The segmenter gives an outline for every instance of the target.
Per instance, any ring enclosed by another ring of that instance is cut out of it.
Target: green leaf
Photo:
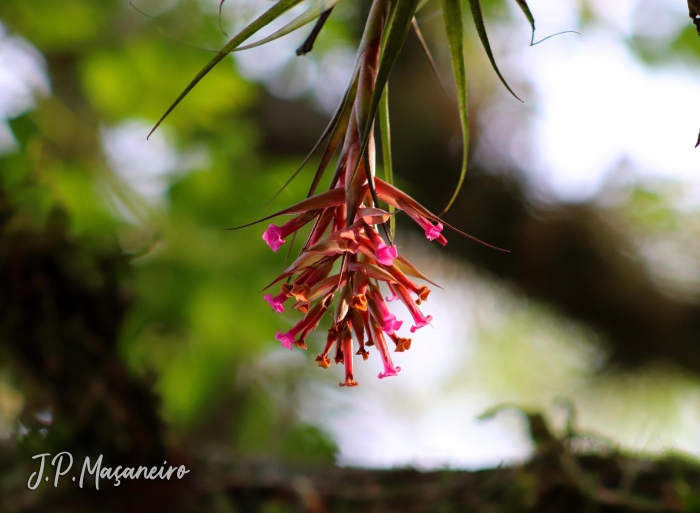
[[[469,149],[469,131],[466,74],[464,58],[464,32],[461,0],[443,0],[443,10],[444,20],[450,51],[458,99],[458,105],[463,138],[463,156],[460,177],[454,193],[441,215],[448,211],[454,202],[463,184],[466,173]]]
[[[389,105],[388,100],[389,88],[387,83],[384,89],[381,99],[381,106],[379,111],[380,129],[380,133],[382,145],[382,155],[385,180],[388,184],[393,184],[393,170],[391,144],[391,137],[389,111]],[[395,215],[390,218],[390,228],[392,235],[392,240],[395,232]],[[395,211],[395,207],[389,204],[389,212],[392,213]]]
[[[579,34],[575,31],[564,31],[556,33],[546,37],[541,40],[537,42],[534,41],[535,35],[535,20],[533,15],[528,5],[526,0],[516,0],[516,1],[525,15],[530,24],[532,30],[530,46],[534,46],[560,34],[573,33]]]
[[[444,92],[447,92],[447,89],[445,88],[438,69],[436,63],[428,46],[423,36],[415,16],[412,21],[412,25],[414,29],[414,31],[434,73],[437,80]]]
[[[526,0],[516,0],[516,1],[528,20],[531,26],[532,32],[531,41],[530,45],[532,46],[534,44],[535,28],[535,20],[533,15],[528,5]]]
[[[483,14],[480,0],[469,0],[475,26],[480,39],[494,70],[503,84],[512,95],[517,99],[522,102],[522,101],[513,91],[507,83],[501,73],[496,63],[488,38],[485,26]]]
[[[308,10],[269,36],[261,40],[251,44],[240,47],[235,49],[236,52],[257,47],[277,39],[292,32],[316,19],[324,12],[331,9],[337,4],[339,0],[316,0]]]
[[[230,40],[202,69],[187,86],[161,117],[148,135],[148,137],[156,130],[165,119],[187,95],[201,80],[205,76],[225,57],[251,36],[289,10],[304,0],[279,0],[276,4],[260,16]]]

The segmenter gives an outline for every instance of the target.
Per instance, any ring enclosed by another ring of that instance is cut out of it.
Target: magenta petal
[[[385,372],[381,373],[379,373],[378,378],[381,379],[388,377],[390,377],[397,376],[399,371],[401,371],[401,367],[385,367]]]
[[[267,243],[270,248],[275,252],[285,243],[285,240],[281,238],[282,233],[281,229],[273,224],[270,224],[268,228],[265,231],[262,236],[263,240]]]
[[[443,227],[442,223],[438,222],[436,226],[434,226],[430,225],[430,227],[426,229],[425,234],[427,238],[431,241],[432,241],[440,237]]]
[[[388,247],[385,243],[380,243],[377,248],[376,253],[377,258],[380,263],[388,266],[393,265],[393,260],[398,257],[398,252],[396,246]]]
[[[428,315],[424,320],[420,320],[420,321],[416,323],[416,325],[411,327],[410,329],[411,333],[416,333],[414,332],[421,328],[428,325],[432,320],[432,316]]]
[[[280,299],[270,294],[268,294],[264,296],[264,300],[269,303],[272,308],[277,312],[279,313],[283,313],[284,309],[283,302],[279,300]]]
[[[293,346],[294,341],[294,337],[288,332],[283,334],[279,329],[276,335],[275,339],[281,342],[282,346],[286,348],[291,350]]]
[[[383,318],[383,323],[382,330],[389,335],[393,334],[395,330],[399,329],[403,321],[396,321],[396,317],[392,314],[390,314]]]

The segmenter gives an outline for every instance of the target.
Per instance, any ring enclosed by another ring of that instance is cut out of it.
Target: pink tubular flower
[[[387,247],[387,246],[374,228],[369,226],[365,231],[370,241],[377,260],[380,264],[389,266],[393,265],[393,260],[398,257],[398,252],[396,246]]]
[[[291,350],[294,344],[302,348],[306,348],[304,341],[306,335],[317,327],[323,315],[327,309],[328,304],[332,301],[332,297],[315,304],[306,314],[302,320],[295,325],[292,329],[283,334],[280,329],[274,338],[281,342],[282,346]],[[299,334],[299,340],[295,342],[295,337]]]
[[[273,224],[270,224],[263,234],[262,238],[270,247],[275,253],[285,242],[284,238],[298,230],[305,225],[311,220],[317,217],[317,213],[313,211],[309,211],[295,217],[280,227]]]
[[[286,242],[282,237],[282,230],[274,224],[270,224],[263,234],[262,238],[274,252],[277,252],[281,246]]]
[[[392,302],[398,300],[399,298],[398,296],[391,285],[392,284],[388,284],[389,288],[392,294],[392,296],[391,297],[387,297],[385,298],[386,302]]]
[[[345,380],[343,383],[339,383],[339,386],[354,387],[358,386],[358,383],[354,380],[353,371],[353,361],[352,338],[352,334],[349,327],[346,324],[346,326],[341,334],[341,341],[342,355],[342,363],[344,363],[345,369]]]
[[[415,331],[429,324],[432,320],[432,315],[424,316],[422,313],[413,301],[405,287],[397,283],[396,289],[402,302],[406,305],[414,320],[414,325],[410,329],[411,333],[415,333]]]
[[[441,245],[445,246],[447,242],[446,238],[440,233],[443,229],[443,224],[439,222],[435,225],[434,225],[426,218],[411,209],[407,209],[406,212],[425,232],[426,237],[431,241],[437,240]]]
[[[410,328],[411,333],[414,333],[419,329],[428,325],[429,325],[432,320],[432,315],[427,316],[423,318],[417,319],[415,321],[416,324]]]
[[[391,335],[402,326],[403,321],[397,321],[395,315],[391,314],[383,300],[380,292],[375,287],[371,287],[369,291],[369,307],[373,317],[379,324],[384,332]]]
[[[443,229],[442,223],[438,222],[434,227],[431,223],[430,228],[426,229],[425,233],[427,238],[432,241],[440,237]]]
[[[276,340],[280,341],[282,346],[290,350],[291,350],[294,343],[294,336],[291,331],[289,332],[283,333],[279,329],[275,337]]]
[[[385,340],[382,332],[378,324],[374,320],[370,320],[370,337],[379,352],[384,368],[384,372],[379,374],[377,378],[382,379],[388,377],[397,376],[401,369],[400,367],[395,367],[392,360]]]
[[[377,259],[381,264],[389,266],[393,265],[393,261],[398,257],[398,252],[396,246],[387,247],[383,242],[378,245],[376,251]]]
[[[268,302],[275,312],[282,313],[284,312],[284,302],[288,299],[288,295],[284,292],[281,292],[278,296],[274,296],[270,294],[265,295],[263,299]]]

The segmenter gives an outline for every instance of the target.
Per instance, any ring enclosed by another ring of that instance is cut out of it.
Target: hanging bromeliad
[[[414,16],[427,0],[373,0],[359,47],[351,80],[336,113],[304,164],[316,150],[326,144],[307,199],[247,226],[285,215],[294,217],[279,226],[271,223],[261,237],[275,252],[302,227],[310,224],[310,230],[298,257],[271,285],[282,282],[279,294],[268,294],[263,297],[276,312],[283,312],[287,303],[304,315],[288,332],[277,331],[276,339],[286,348],[306,348],[305,338],[318,327],[325,314],[333,317],[325,346],[316,359],[319,366],[327,369],[332,361],[345,364],[345,379],[340,386],[357,386],[353,373],[353,355],[369,358],[368,347],[375,347],[385,367],[379,378],[397,375],[400,369],[393,364],[388,340],[399,353],[411,348],[411,340],[397,334],[403,324],[389,311],[386,302],[401,301],[412,317],[411,333],[429,324],[433,318],[421,312],[420,305],[429,298],[430,289],[413,280],[431,281],[399,253],[393,242],[393,216],[399,211],[404,212],[424,230],[427,238],[445,245],[444,227],[485,244],[453,227],[392,185],[387,79],[410,28],[418,29]],[[317,0],[309,10],[275,33],[253,44],[241,46],[248,38],[303,0],[280,0],[229,41],[192,81],[160,120],[153,131],[199,81],[229,53],[261,45],[284,35],[318,18],[312,33],[296,53],[307,53],[338,0]],[[443,213],[453,204],[465,176],[469,143],[461,0],[442,0],[442,7],[454,72],[464,145],[461,175],[455,192]],[[496,66],[485,30],[480,0],[469,0],[477,31],[495,71],[509,90]],[[378,114],[385,180],[375,176],[375,152],[374,121]],[[327,192],[315,192],[330,161],[337,152],[338,162]],[[534,21],[525,0],[516,0],[529,19],[534,33]]]

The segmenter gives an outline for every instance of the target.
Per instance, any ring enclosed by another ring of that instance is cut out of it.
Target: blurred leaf
[[[178,83],[183,75],[195,73],[199,66],[200,52],[186,47],[175,53],[171,44],[144,38],[135,38],[123,47],[95,50],[86,57],[81,67],[81,78],[88,96],[95,107],[108,119],[115,121],[130,117],[157,118],[160,112],[159,102],[165,97],[176,95],[179,89]],[[209,79],[198,88],[184,109],[183,118],[175,122],[179,132],[183,136],[197,127],[220,128],[219,121],[232,112],[248,105],[254,98],[254,87],[241,80],[231,69],[211,74]]]
[[[96,187],[93,174],[88,170],[64,166],[57,166],[50,171],[54,187],[59,201],[70,213],[71,228],[79,235],[90,231],[98,233],[111,230],[115,225],[116,217],[109,212]]]
[[[316,427],[307,425],[294,425],[289,431],[284,438],[283,442],[282,453],[283,457],[293,461],[322,464],[332,464],[334,461],[334,456],[337,449],[332,440],[325,434]]]
[[[86,43],[91,42],[110,34],[115,11],[121,6],[117,0],[102,0],[98,2],[87,2],[83,0],[33,0],[29,2],[21,0],[3,0],[0,4],[0,17],[3,21],[43,50],[48,50],[56,52],[81,51]]]

